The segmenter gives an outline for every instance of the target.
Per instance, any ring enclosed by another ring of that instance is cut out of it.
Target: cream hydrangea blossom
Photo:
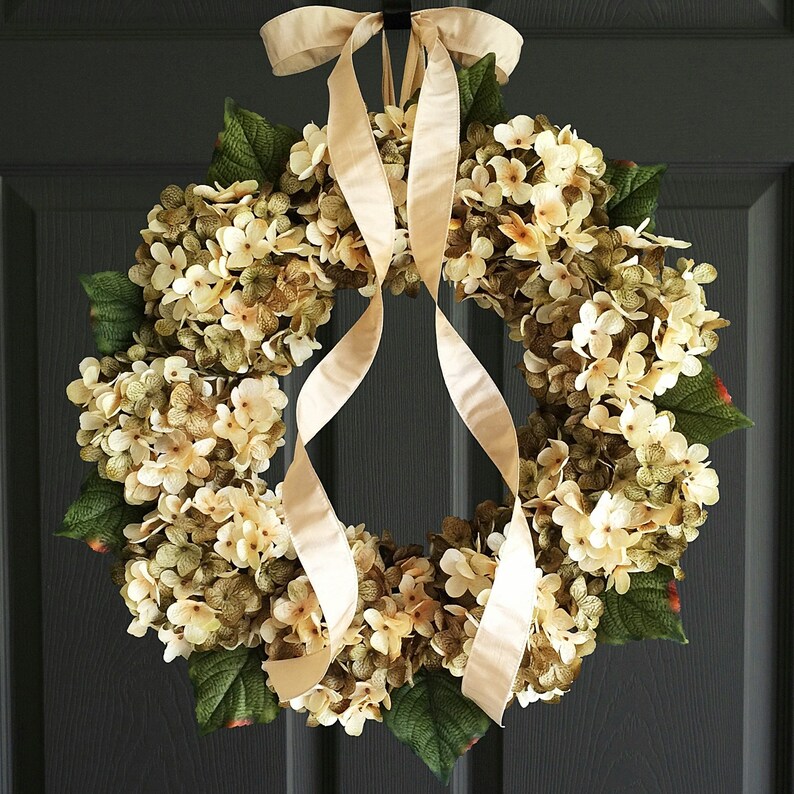
[[[445,269],[446,276],[452,280],[462,282],[467,292],[472,292],[478,287],[478,280],[485,275],[487,258],[493,253],[493,245],[487,238],[478,236],[475,232],[472,238],[471,248],[460,257],[448,260]]]
[[[505,124],[497,124],[494,128],[494,138],[508,150],[515,149],[522,149],[527,150],[531,148],[537,137],[534,132],[535,120],[527,115],[520,115],[515,117]]]
[[[524,205],[529,201],[532,195],[532,186],[525,181],[527,170],[523,162],[515,157],[510,159],[500,156],[496,156],[488,164],[495,170],[496,184],[501,188],[503,196],[518,205]]]
[[[445,585],[446,592],[454,598],[462,595],[467,591],[475,597],[491,586],[487,574],[492,573],[495,567],[494,561],[485,555],[470,549],[448,549],[444,554],[440,563],[441,570],[450,576]]]
[[[303,130],[303,140],[293,145],[290,156],[289,164],[292,171],[297,174],[300,180],[308,179],[313,173],[316,167],[321,163],[329,163],[327,148],[327,126],[321,128],[312,123],[305,126]]]

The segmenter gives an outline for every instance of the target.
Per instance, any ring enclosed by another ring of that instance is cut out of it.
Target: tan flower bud
[[[395,687],[401,687],[407,679],[408,675],[408,666],[406,660],[402,659],[397,659],[390,667],[386,676],[386,680],[389,685]]]
[[[478,164],[475,159],[465,159],[460,165],[459,169],[459,173],[462,178],[470,178],[472,173],[474,169]]]
[[[703,513],[704,512],[697,504],[690,502],[684,502],[682,506],[682,522],[691,526],[701,526],[704,520]]]
[[[102,373],[106,378],[111,379],[118,375],[121,370],[121,365],[118,360],[111,356],[104,356],[100,361],[100,369]]]
[[[201,250],[202,243],[198,235],[193,231],[188,231],[181,237],[181,244],[185,250],[196,256]]]
[[[89,444],[89,445],[81,447],[79,455],[82,460],[88,462],[97,462],[107,457],[106,456],[102,449]]]
[[[206,215],[198,218],[196,222],[196,230],[199,236],[204,239],[213,238],[221,225],[221,219],[214,215]]]
[[[363,657],[363,658],[353,661],[350,668],[354,677],[359,680],[369,680],[377,668],[370,654]]]
[[[488,163],[493,157],[504,155],[506,150],[504,146],[496,141],[492,141],[476,151],[476,158],[479,164],[484,165]]]
[[[381,584],[374,579],[364,579],[359,585],[359,596],[364,602],[371,603],[376,601],[384,595],[384,590]]]
[[[671,483],[677,472],[677,467],[673,466],[654,466],[654,472],[657,482],[666,484]]]
[[[128,451],[111,457],[107,460],[105,470],[108,478],[117,482],[122,482],[125,478],[132,464],[132,458]]]
[[[623,495],[628,499],[635,502],[643,502],[647,497],[647,493],[646,489],[638,485],[630,484],[623,489]]]
[[[155,324],[155,330],[158,335],[162,337],[168,337],[174,334],[178,329],[178,324],[174,321],[169,319],[161,318]]]
[[[238,223],[253,220],[254,216],[249,205],[238,204],[228,210],[226,215],[232,220],[239,219]]]
[[[719,336],[712,330],[706,330],[701,332],[701,339],[703,344],[709,353],[714,352],[717,348],[719,344]]]
[[[139,286],[143,287],[150,286],[151,276],[155,268],[156,264],[153,260],[148,260],[129,267],[128,276],[132,282]]]
[[[277,584],[284,585],[292,578],[295,568],[295,563],[285,558],[276,558],[268,561],[265,565],[268,575],[272,577]]]
[[[655,474],[650,468],[643,466],[638,471],[636,476],[637,478],[637,483],[642,487],[648,489],[652,488],[656,485],[657,481]]]
[[[293,224],[287,215],[278,215],[275,220],[276,226],[276,231],[280,234],[287,232],[288,230],[292,228]]]
[[[195,352],[196,362],[199,367],[207,369],[213,366],[218,361],[219,355],[218,351],[214,351],[205,346],[200,346]]]
[[[127,349],[127,355],[130,361],[141,361],[145,358],[146,354],[146,349],[143,345],[135,344]]]
[[[669,504],[672,498],[674,490],[672,483],[660,483],[650,488],[649,500],[651,503],[659,506]]]
[[[637,450],[637,458],[639,462],[645,466],[659,466],[665,459],[667,454],[665,449],[660,443],[654,443],[643,447]]]
[[[692,275],[697,284],[707,284],[713,282],[717,277],[717,270],[713,265],[706,263],[702,263],[693,268]]]
[[[172,184],[164,188],[160,195],[160,201],[165,209],[173,209],[185,204],[185,195],[182,189],[176,185]]]
[[[286,171],[280,178],[280,187],[286,194],[291,196],[297,193],[301,190],[301,183],[297,176]]]

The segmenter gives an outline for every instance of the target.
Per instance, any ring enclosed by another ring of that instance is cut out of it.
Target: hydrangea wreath
[[[359,609],[343,648],[319,687],[288,703],[279,703],[260,668],[264,658],[282,659],[315,651],[324,644],[322,615],[283,522],[279,485],[269,488],[261,477],[283,442],[285,397],[278,382],[319,349],[318,328],[329,321],[337,289],[374,290],[372,262],[329,166],[325,130],[311,123],[301,133],[271,123],[227,99],[224,123],[205,185],[167,186],[150,214],[128,275],[113,271],[83,277],[99,354],[85,359],[67,397],[82,410],[77,435],[82,459],[94,465],[60,533],[117,556],[112,575],[133,617],[128,631],[137,637],[154,630],[165,645],[164,660],[186,657],[201,730],[273,721],[286,706],[308,714],[308,725],[342,724],[348,734],[359,735],[368,719],[382,721],[445,781],[460,754],[488,729],[489,718],[460,693],[459,681],[495,575],[510,509],[497,501],[482,502],[471,520],[447,517],[425,553],[420,545],[400,546],[357,525],[346,528],[359,576]],[[707,362],[727,321],[706,306],[704,286],[717,277],[713,265],[665,255],[689,244],[652,233],[663,166],[604,161],[601,150],[542,116],[506,116],[490,56],[459,73],[463,138],[444,271],[459,298],[499,314],[524,350],[520,368],[539,407],[518,431],[522,462],[521,495],[537,549],[537,611],[514,688],[517,702],[558,702],[598,644],[660,637],[685,643],[675,580],[684,578],[679,560],[719,496],[706,445],[728,431],[749,425]],[[392,189],[398,229],[388,284],[393,294],[418,295],[420,282],[407,241],[405,203],[415,103],[369,115]]]

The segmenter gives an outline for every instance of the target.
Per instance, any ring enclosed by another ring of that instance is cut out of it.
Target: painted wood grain
[[[3,41],[0,47],[0,72],[3,76],[3,118],[12,122],[0,124],[0,171],[38,166],[147,166],[162,164],[163,170],[208,162],[221,122],[225,95],[275,120],[301,128],[309,119],[322,124],[327,115],[326,66],[303,75],[276,78],[271,75],[262,44],[254,33],[242,43],[216,36],[210,44],[187,39],[105,41],[88,36],[73,40]],[[527,41],[521,62],[505,89],[507,105],[514,113],[544,113],[560,125],[570,123],[609,155],[647,162],[656,158],[683,163],[794,163],[794,137],[784,131],[794,129],[794,84],[790,78],[794,39],[699,40],[600,39],[589,45],[570,37]],[[374,42],[357,56],[357,67],[369,105],[376,108],[380,98],[379,46]],[[233,53],[233,65],[219,65],[203,53]]]
[[[457,5],[479,8],[509,21],[523,32],[531,35],[550,30],[580,31],[627,30],[742,30],[765,31],[781,30],[785,24],[786,0],[726,0],[716,3],[705,0],[604,0],[599,3],[583,3],[576,0],[458,0]],[[178,0],[165,4],[152,0],[109,2],[94,0],[73,0],[68,3],[53,3],[46,0],[4,0],[4,20],[6,28],[32,28],[38,30],[67,30],[71,28],[107,29],[169,29],[181,33],[198,29],[256,29],[270,17],[298,6],[316,4],[316,0],[271,0],[266,9],[238,0],[230,0],[219,15],[217,5],[209,0]],[[361,10],[376,10],[380,4],[371,0],[334,0],[326,4]],[[449,5],[445,0],[421,0],[413,4],[415,8],[428,8]]]

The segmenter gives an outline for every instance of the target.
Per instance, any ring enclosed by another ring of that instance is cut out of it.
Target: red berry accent
[[[253,724],[254,720],[250,717],[236,720],[229,721],[226,725],[227,728],[235,728],[249,726]]]
[[[671,610],[678,615],[681,609],[680,599],[677,587],[677,584],[675,580],[671,580],[668,584],[667,588],[668,592],[668,599]]]
[[[621,166],[626,167],[631,167],[629,168],[637,167],[637,163],[633,161],[627,160],[615,160],[614,163]]]
[[[716,391],[720,399],[727,405],[732,405],[732,398],[720,377],[715,374],[714,377],[714,383]]]
[[[98,538],[94,538],[86,541],[87,545],[94,551],[100,553],[106,553],[110,551],[110,547]]]
[[[469,742],[464,748],[461,754],[461,755],[466,753],[467,752],[478,742],[480,737],[473,737]]]

